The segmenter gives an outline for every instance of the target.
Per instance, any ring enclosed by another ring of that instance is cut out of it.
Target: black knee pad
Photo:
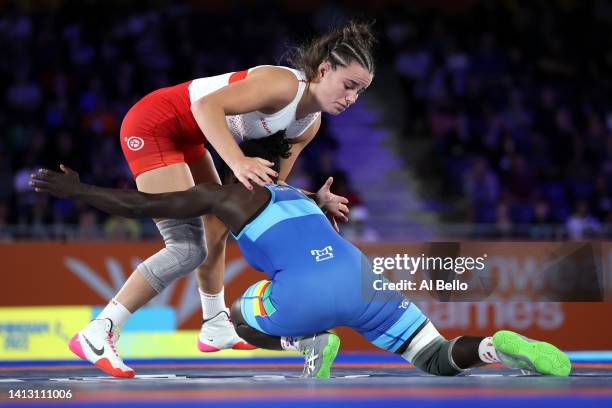
[[[280,342],[280,337],[276,336],[271,336],[252,327],[245,321],[241,311],[241,304],[242,296],[231,305],[230,313],[231,319],[238,335],[247,342],[259,348],[274,350],[282,350]]]
[[[456,339],[450,341],[439,338],[422,349],[415,357],[413,361],[415,366],[428,373],[438,376],[453,376],[465,371],[458,368],[452,360],[451,351]]]

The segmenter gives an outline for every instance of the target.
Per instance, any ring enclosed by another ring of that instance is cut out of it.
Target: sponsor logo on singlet
[[[314,249],[310,251],[310,254],[314,256],[317,263],[318,262],[324,261],[333,258],[333,250],[332,246],[326,246],[326,247],[320,250]]]
[[[263,118],[260,118],[260,123],[261,121],[262,126],[264,129],[268,134],[272,134],[272,132],[268,125],[267,121]]]
[[[141,137],[133,136],[128,138],[124,138],[124,140],[129,150],[136,151],[141,150],[144,146],[144,141]]]

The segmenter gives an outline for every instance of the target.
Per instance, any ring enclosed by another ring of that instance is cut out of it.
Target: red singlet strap
[[[247,76],[248,72],[248,70],[244,70],[242,71],[238,71],[231,74],[229,80],[229,84],[239,81],[243,79]]]

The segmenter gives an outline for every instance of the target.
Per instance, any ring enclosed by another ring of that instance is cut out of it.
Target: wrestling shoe
[[[228,309],[220,312],[212,318],[203,320],[200,332],[198,338],[197,347],[202,352],[216,352],[224,349],[247,350],[253,350],[257,348],[249,344],[239,337],[229,317]]]
[[[309,337],[300,338],[298,342],[298,350],[305,356],[305,363],[302,378],[309,378],[326,379],[330,378],[330,370],[339,348],[340,344],[340,340],[338,336],[332,333],[326,332]]]
[[[90,362],[106,373],[114,377],[125,378],[129,378],[134,377],[135,373],[130,367],[126,366],[121,358],[117,353],[115,344],[118,339],[119,335],[114,333],[112,320],[108,319],[97,319],[93,320],[83,329],[73,336],[68,345],[70,350],[82,359]]]
[[[495,333],[492,338],[493,345],[498,356],[502,363],[511,368],[516,368],[530,372],[536,372],[544,375],[559,376],[569,376],[571,369],[571,364],[568,357],[556,347],[551,344],[545,342],[533,340],[513,332],[503,330]]]

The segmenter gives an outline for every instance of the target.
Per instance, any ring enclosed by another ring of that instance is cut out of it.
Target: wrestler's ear
[[[327,60],[325,60],[319,64],[317,71],[317,79],[319,80],[329,73],[332,69],[330,62]]]

